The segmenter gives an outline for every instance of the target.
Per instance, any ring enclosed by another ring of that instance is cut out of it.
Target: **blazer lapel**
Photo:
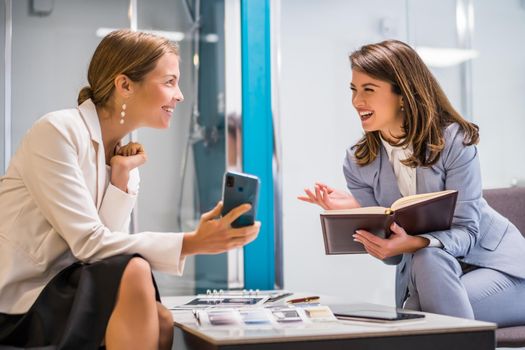
[[[393,202],[402,197],[397,182],[392,166],[389,161],[388,156],[384,147],[382,145],[381,150],[379,157],[379,162],[376,163],[379,165],[379,175],[376,179],[376,183],[375,187],[376,191],[376,197],[380,205],[384,207],[390,207]]]
[[[445,171],[441,169],[439,165],[437,164],[430,167],[416,167],[416,185],[418,194],[434,192],[441,191],[445,189]]]
[[[106,178],[105,152],[102,140],[100,124],[95,106],[90,99],[88,99],[78,107],[78,108],[90,134],[93,145],[96,151],[97,157],[96,169],[97,173],[97,187],[96,206],[98,210],[100,208],[105,188]]]

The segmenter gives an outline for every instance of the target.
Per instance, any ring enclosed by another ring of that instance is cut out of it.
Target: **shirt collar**
[[[101,127],[96,108],[94,104],[91,100],[92,99],[88,99],[78,106],[78,109],[88,129],[91,136],[91,139],[99,144],[102,144]]]
[[[393,155],[394,151],[398,156],[397,157],[398,159],[403,160],[409,158],[413,153],[413,149],[411,144],[405,147],[395,146],[393,146],[390,144],[385,140],[383,138],[379,132],[379,134],[380,138],[390,160],[392,160]],[[405,156],[401,157],[398,155],[404,155]]]

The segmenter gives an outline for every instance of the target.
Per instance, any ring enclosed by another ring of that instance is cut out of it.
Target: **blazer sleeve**
[[[348,189],[354,197],[362,207],[375,206],[379,205],[375,198],[373,188],[364,181],[363,181],[360,170],[354,160],[353,155],[351,149],[348,149],[344,160],[343,167],[343,171],[346,181]]]
[[[102,222],[107,228],[113,231],[129,232],[130,219],[131,213],[136,203],[140,178],[139,177],[138,169],[136,168],[130,171],[130,178],[128,184],[128,192],[124,192],[109,182],[108,186],[103,197],[99,211],[99,215]]]
[[[145,232],[130,235],[125,232],[113,231],[103,224],[85,181],[79,162],[79,155],[82,147],[91,147],[91,140],[85,141],[74,129],[74,125],[62,125],[66,123],[53,122],[44,119],[36,123],[25,139],[23,147],[26,157],[23,167],[23,180],[34,200],[45,218],[65,241],[73,254],[80,261],[91,262],[120,254],[140,254],[150,263],[153,269],[174,274],[183,274],[184,260],[181,256],[183,235],[175,233]]]
[[[453,189],[458,190],[458,198],[451,228],[452,229],[432,232],[428,233],[443,244],[443,249],[455,257],[460,258],[466,256],[469,251],[475,244],[479,237],[480,209],[480,200],[482,196],[481,174],[477,149],[475,145],[467,146],[463,145],[464,135],[457,124],[453,124],[446,129],[445,139],[447,143],[442,154],[445,179],[445,189]]]

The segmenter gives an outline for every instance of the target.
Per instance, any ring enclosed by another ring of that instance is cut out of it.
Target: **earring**
[[[404,112],[405,111],[404,106],[401,106],[400,108],[401,112]]]
[[[123,102],[121,109],[120,115],[121,117],[120,121],[119,121],[121,125],[124,124],[124,117],[126,116],[126,112],[125,111],[127,107],[128,106],[124,103]]]

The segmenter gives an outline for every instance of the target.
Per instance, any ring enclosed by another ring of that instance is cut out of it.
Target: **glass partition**
[[[194,203],[195,194],[194,171],[192,155],[188,153],[189,132],[193,123],[192,110],[195,101],[192,48],[192,34],[193,20],[190,13],[192,11],[191,4],[186,5],[185,0],[155,0],[151,1],[138,1],[137,6],[138,30],[145,30],[162,33],[175,39],[180,47],[180,85],[185,101],[177,105],[169,130],[142,129],[138,131],[137,140],[143,144],[148,154],[148,161],[141,169],[141,191],[136,209],[138,213],[138,231],[159,231],[163,232],[186,231],[194,229],[194,218],[198,215]],[[187,259],[183,277],[176,277],[161,273],[155,273],[159,287],[163,294],[193,294],[195,286],[195,267],[194,256]]]

